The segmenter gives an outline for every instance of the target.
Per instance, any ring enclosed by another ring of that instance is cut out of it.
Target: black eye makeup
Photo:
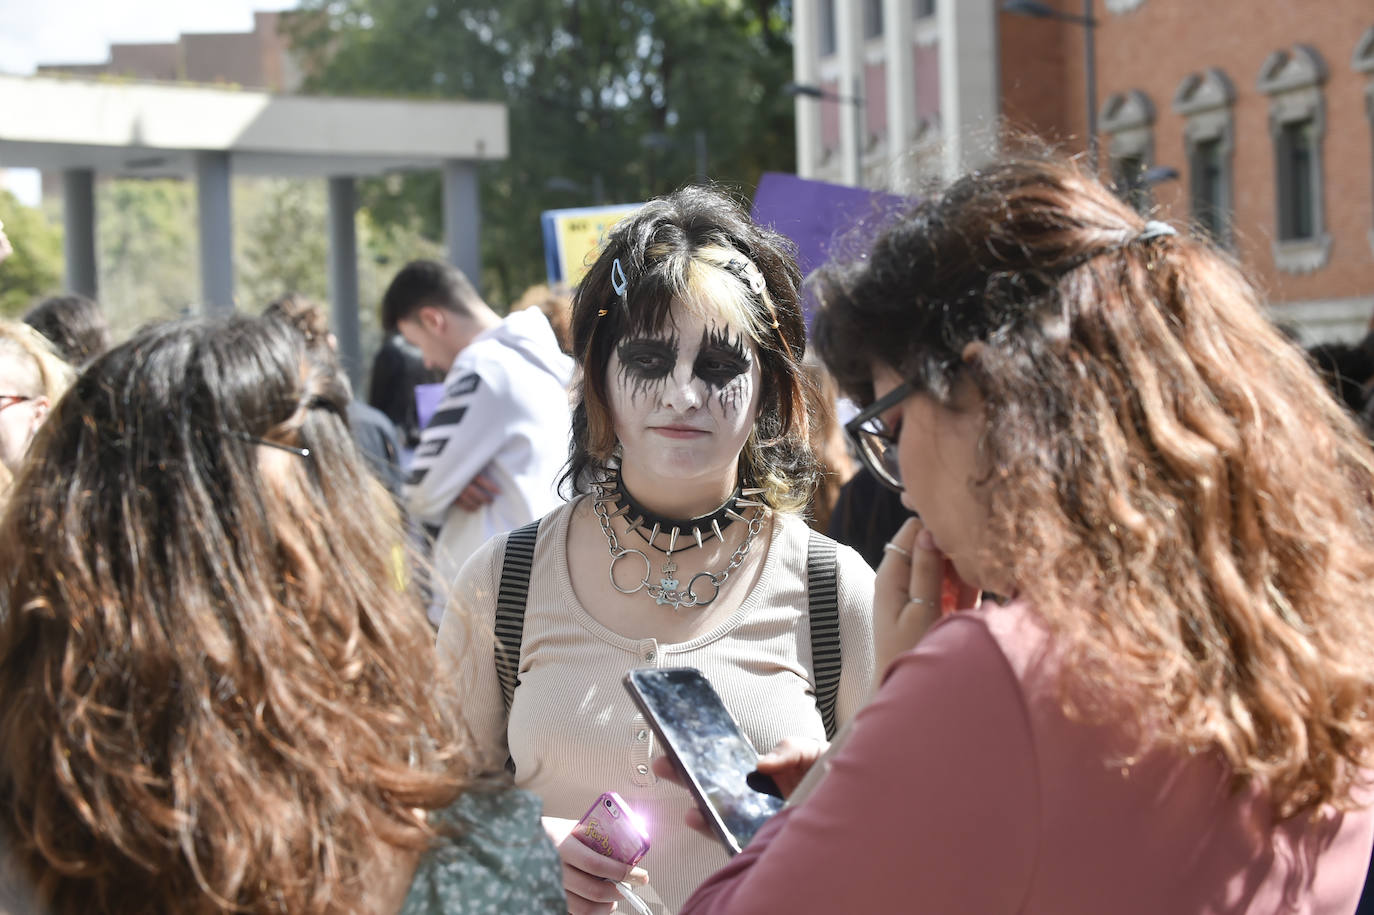
[[[620,380],[637,398],[658,382],[670,375],[676,363],[678,339],[674,336],[666,339],[640,338],[623,341],[617,348]]]
[[[751,366],[752,360],[741,336],[733,336],[722,330],[711,328],[704,331],[696,360],[693,369],[695,375],[717,390],[722,389],[737,377],[748,372]]]
[[[693,378],[701,380],[715,397],[724,413],[729,413],[742,407],[750,392],[749,373],[753,365],[753,355],[745,337],[720,327],[705,328],[691,364]],[[635,401],[644,396],[657,396],[677,367],[682,354],[679,337],[675,334],[665,338],[643,337],[624,340],[616,348],[619,364],[617,375],[619,384]]]

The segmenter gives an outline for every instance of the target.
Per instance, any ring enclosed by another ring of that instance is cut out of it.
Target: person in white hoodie
[[[397,332],[420,350],[427,366],[445,371],[444,392],[416,450],[404,491],[409,510],[422,521],[441,527],[433,553],[438,592],[430,612],[436,624],[443,613],[445,584],[454,580],[464,561],[489,538],[541,517],[561,503],[556,481],[567,458],[571,435],[568,391],[575,363],[561,351],[546,316],[532,308],[501,318],[484,302],[465,275],[449,264],[419,259],[401,268],[382,298],[382,323],[387,332]]]

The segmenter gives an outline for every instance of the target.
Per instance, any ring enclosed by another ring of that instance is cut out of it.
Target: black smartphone
[[[696,668],[631,669],[624,677],[625,686],[653,728],[688,785],[703,815],[732,855],[742,850],[767,819],[783,807],[782,799],[754,789],[747,780],[756,767],[758,755],[704,675]]]

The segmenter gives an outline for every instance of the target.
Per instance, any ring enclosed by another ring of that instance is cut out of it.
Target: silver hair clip
[[[1140,242],[1152,240],[1157,238],[1178,235],[1177,230],[1166,222],[1151,220],[1146,222],[1142,231],[1133,240]]]
[[[611,272],[611,282],[614,289],[619,296],[624,297],[628,289],[628,282],[618,257],[614,259]]]
[[[754,262],[746,258],[733,257],[726,263],[725,267],[740,276],[748,285],[752,293],[756,296],[761,296],[766,288],[766,282],[760,270]]]
[[[217,429],[222,434],[236,438],[247,443],[263,446],[283,451],[304,458],[309,458],[312,453],[310,449],[298,447],[252,435],[244,431],[235,430],[222,426]]]

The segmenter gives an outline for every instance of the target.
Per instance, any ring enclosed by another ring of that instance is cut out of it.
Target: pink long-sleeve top
[[[1106,762],[1118,757],[1113,729],[1076,723],[1063,714],[1046,635],[1024,604],[988,605],[947,617],[891,666],[876,697],[855,719],[853,732],[811,797],[770,820],[746,850],[700,886],[679,915],[868,912],[1081,915],[1290,913],[1348,915],[1355,910],[1374,839],[1374,817],[1368,809],[1343,815],[1332,810],[1275,824],[1265,797],[1255,789],[1230,790],[1226,768],[1215,754],[1151,753],[1129,769]]]

